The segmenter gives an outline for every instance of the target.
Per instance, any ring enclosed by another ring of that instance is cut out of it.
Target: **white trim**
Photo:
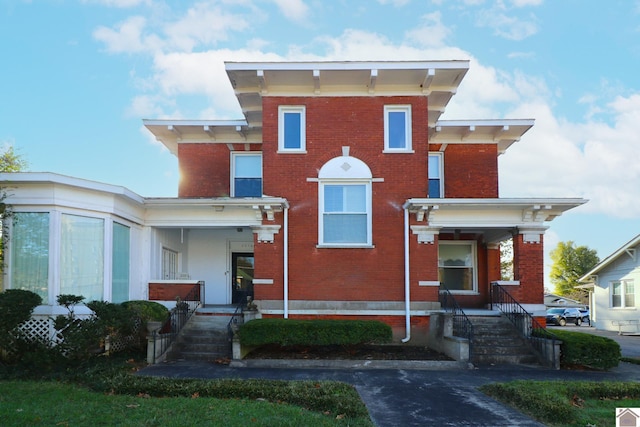
[[[287,313],[295,315],[352,315],[357,316],[361,315],[370,316],[405,316],[407,313],[403,310],[369,310],[329,309],[289,309]],[[410,316],[429,316],[436,313],[441,313],[443,310],[410,310]],[[260,309],[261,314],[283,314],[283,309]]]
[[[418,284],[418,286],[435,287],[439,287],[440,285],[440,281],[419,281]]]
[[[306,153],[306,106],[282,105],[278,107],[278,153],[293,153],[302,154]],[[285,148],[285,141],[284,137],[285,133],[284,122],[285,113],[296,113],[300,115],[300,147],[296,148]]]
[[[384,146],[383,153],[413,153],[412,144],[412,128],[411,105],[384,105]],[[405,146],[401,148],[392,148],[389,146],[390,142],[389,137],[389,114],[393,112],[400,112],[404,113],[405,120],[404,124],[405,130]]]
[[[351,247],[368,248],[373,248],[372,237],[372,189],[371,180],[328,180],[324,179],[319,181],[318,194],[318,243],[317,247],[322,248],[347,248]],[[365,205],[366,223],[367,230],[366,241],[349,243],[326,243],[324,240],[324,207],[325,203],[324,190],[327,185],[352,186],[365,186]]]
[[[495,283],[501,286],[520,286],[520,281],[518,280],[514,280],[510,281],[496,281],[491,283]]]
[[[253,280],[253,284],[256,285],[272,285],[274,284],[274,280],[272,279],[258,279],[254,278]]]

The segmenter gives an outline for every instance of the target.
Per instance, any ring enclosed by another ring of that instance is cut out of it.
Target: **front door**
[[[232,299],[232,304],[244,303],[248,296],[253,297],[254,260],[254,256],[253,253],[232,253]]]

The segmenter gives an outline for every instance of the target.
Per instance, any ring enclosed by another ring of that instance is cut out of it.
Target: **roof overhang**
[[[250,127],[245,120],[146,120],[142,122],[147,129],[176,156],[179,143],[212,143],[235,144],[262,144],[262,127]]]
[[[498,119],[494,120],[441,120],[436,123],[435,126],[430,128],[429,144],[441,144],[440,151],[445,151],[448,144],[496,144],[497,148],[498,154],[503,154],[510,146],[521,138],[534,124],[536,120],[530,119]]]
[[[632,239],[610,255],[597,264],[594,268],[579,278],[579,282],[589,282],[594,280],[593,277],[598,275],[599,272],[607,266],[623,255],[631,257],[635,260],[636,255],[637,256],[635,248],[640,244],[640,235],[637,235]]]
[[[469,68],[469,60],[453,60],[449,61],[374,61],[355,62],[347,61],[325,62],[226,62],[225,67],[249,127],[262,127],[262,96],[370,96],[377,95],[388,96],[417,95],[428,96],[429,124],[433,127],[454,94]]]

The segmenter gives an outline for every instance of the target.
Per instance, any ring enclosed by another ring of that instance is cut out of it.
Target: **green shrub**
[[[391,341],[392,333],[391,327],[383,322],[375,321],[341,320],[303,320],[281,319],[257,319],[243,325],[239,328],[238,335],[242,345],[255,346],[270,344],[278,344],[283,346],[294,345],[354,345],[368,343],[385,343]]]
[[[606,370],[618,366],[621,356],[621,352],[619,344],[613,340],[608,338],[584,333],[558,330],[554,330],[554,334],[562,341],[561,348],[561,357],[560,361],[562,365],[579,365],[596,369]]]
[[[145,323],[149,321],[158,321],[163,322],[168,319],[169,311],[165,306],[155,301],[137,300],[133,300],[122,303],[123,306],[137,314]]]
[[[20,324],[30,319],[32,313],[35,308],[42,303],[41,297],[33,292],[27,290],[13,289],[8,289],[0,294],[0,334],[3,339]]]

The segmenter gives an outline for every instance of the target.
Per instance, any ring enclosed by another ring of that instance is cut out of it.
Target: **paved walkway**
[[[252,378],[294,380],[333,380],[354,384],[368,409],[373,422],[379,427],[394,426],[472,426],[476,427],[521,426],[541,426],[543,425],[518,412],[497,402],[476,390],[481,385],[494,382],[504,382],[519,379],[541,380],[640,381],[640,366],[624,363],[609,372],[592,372],[557,370],[527,366],[487,366],[469,369],[433,370],[379,369],[257,368],[236,368],[208,363],[179,361],[150,366],[140,371],[141,375],[187,378],[215,379],[222,378]]]

